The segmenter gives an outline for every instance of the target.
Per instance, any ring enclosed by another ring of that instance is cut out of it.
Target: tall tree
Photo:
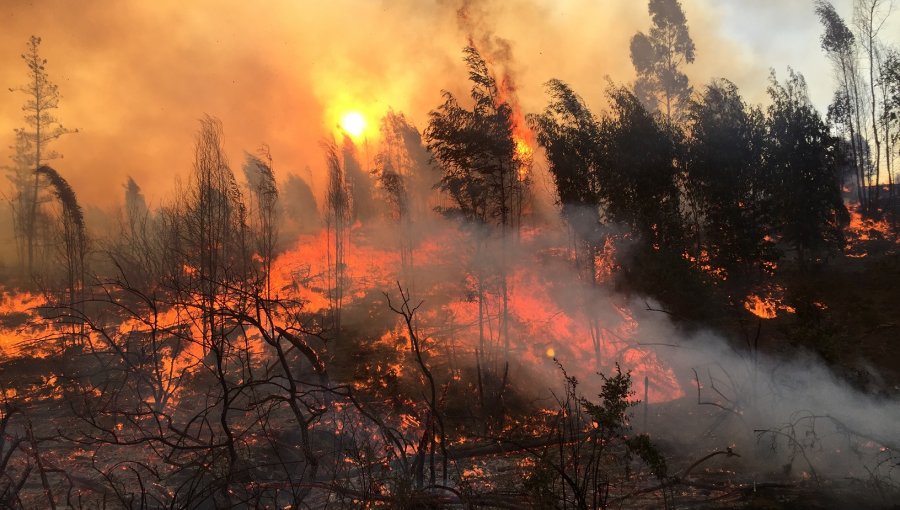
[[[136,181],[130,175],[125,183],[124,204],[124,219],[121,230],[122,251],[116,254],[124,260],[116,260],[120,266],[128,266],[127,274],[133,278],[143,275],[149,276],[153,273],[151,261],[153,251],[150,238],[150,212],[144,195]]]
[[[28,234],[30,230],[30,201],[35,170],[33,166],[33,151],[31,142],[23,130],[15,130],[15,143],[11,148],[11,164],[3,168],[9,172],[7,176],[12,185],[12,195],[9,200],[12,216],[13,226],[20,272],[24,275],[28,258]]]
[[[652,23],[649,34],[638,32],[631,40],[630,49],[632,62],[637,73],[637,79],[635,83],[635,93],[650,111],[662,111],[668,121],[679,121],[690,99],[691,89],[687,77],[681,70],[682,65],[693,63],[695,56],[695,46],[689,34],[686,18],[679,0],[649,0],[648,8]]]
[[[413,249],[414,245],[412,223],[413,219],[410,188],[416,172],[414,156],[410,152],[406,139],[414,129],[406,120],[402,113],[396,113],[391,110],[383,118],[380,125],[381,139],[381,147],[375,158],[375,168],[373,172],[390,206],[391,219],[398,225],[398,242],[401,264],[401,270],[406,280],[410,277],[413,261]]]
[[[761,109],[746,106],[734,84],[725,80],[718,80],[705,87],[699,97],[691,103],[688,115],[690,137],[687,144],[687,185],[697,206],[701,223],[701,242],[707,263],[716,268],[724,269],[730,282],[740,281],[746,278],[750,270],[771,259],[773,255],[766,237],[771,225],[768,183],[763,167],[765,143],[765,120]]]
[[[351,196],[345,172],[346,160],[343,164],[338,154],[337,144],[333,141],[329,143],[323,143],[329,175],[326,193],[326,227],[329,237],[333,231],[334,239],[334,262],[331,261],[331,238],[328,242],[329,250],[329,272],[333,266],[334,271],[329,276],[331,291],[332,325],[336,335],[340,335],[341,327],[341,316],[345,286],[345,254],[346,246],[349,242],[350,227],[352,219],[352,207]]]
[[[882,79],[885,92],[885,108],[884,117],[887,124],[893,131],[890,140],[893,149],[889,151],[888,158],[891,162],[896,158],[900,158],[900,122],[900,52],[891,49],[886,55],[882,68]],[[893,175],[891,183],[896,183],[900,176]]]
[[[550,171],[554,179],[563,216],[569,224],[575,236],[576,262],[580,273],[592,282],[596,276],[596,256],[603,243],[599,229],[601,221],[601,185],[599,164],[600,124],[583,100],[566,84],[558,80],[551,80],[546,86],[551,101],[541,115],[529,115],[528,120],[537,137],[537,141],[546,151]]]
[[[450,196],[454,205],[442,210],[446,214],[459,217],[476,228],[472,231],[480,238],[485,227],[497,227],[502,242],[518,228],[521,215],[521,205],[528,186],[527,176],[519,173],[522,163],[513,130],[513,108],[504,98],[498,83],[490,72],[485,61],[474,47],[466,47],[464,53],[472,87],[470,93],[473,105],[472,110],[465,109],[450,92],[443,91],[444,103],[430,113],[430,122],[425,134],[428,149],[444,171],[439,188]],[[508,353],[508,285],[506,275],[505,261],[501,261],[498,270],[501,302],[500,307],[500,335]],[[480,344],[484,348],[483,313],[485,303],[482,276],[475,276],[478,284]],[[485,239],[479,239],[476,243],[480,247]]]
[[[50,81],[45,68],[47,60],[41,57],[39,50],[41,38],[33,35],[28,43],[26,52],[20,56],[25,62],[28,69],[28,83],[10,90],[26,93],[27,99],[22,108],[28,127],[16,129],[17,137],[22,143],[16,145],[26,152],[16,157],[26,160],[33,173],[25,189],[17,190],[16,195],[21,202],[15,207],[25,218],[17,223],[22,230],[20,238],[24,238],[26,245],[26,266],[29,273],[34,272],[34,257],[37,229],[40,179],[37,170],[48,161],[61,156],[48,148],[49,144],[63,135],[72,132],[59,123],[53,112],[59,105],[60,95],[57,85]],[[26,185],[24,180],[17,180],[19,185]]]
[[[592,286],[597,284],[598,273],[597,260],[601,253],[605,239],[601,230],[602,185],[601,181],[600,154],[601,140],[599,123],[582,99],[566,84],[558,80],[551,80],[546,86],[551,101],[541,115],[529,115],[528,120],[537,137],[537,141],[545,149],[550,170],[555,182],[562,214],[574,235],[575,266],[581,278]],[[595,360],[598,370],[601,360],[601,327],[594,297],[589,294],[584,305],[595,353]]]
[[[883,52],[880,65],[878,85],[883,102],[879,120],[884,130],[884,139],[885,169],[888,179],[890,202],[893,209],[894,190],[896,178],[894,174],[895,168],[895,161],[897,157],[898,128],[900,111],[900,78],[900,68],[900,52],[895,48],[888,48]]]
[[[860,92],[860,78],[858,64],[858,52],[854,35],[830,2],[820,0],[816,1],[816,12],[825,30],[821,38],[821,46],[831,60],[838,85],[838,89],[828,115],[838,126],[844,128],[848,136],[858,200],[864,208],[868,208],[868,194],[866,184],[866,179],[869,166],[869,145],[862,119],[865,101]]]
[[[679,170],[674,163],[678,160],[679,142],[676,131],[669,129],[645,108],[636,95],[622,87],[611,87],[608,92],[610,99],[610,115],[601,122],[601,178],[605,185],[602,193],[607,219],[630,226],[639,237],[644,248],[650,251],[675,251],[680,253],[684,238],[680,193],[677,183]]]
[[[782,226],[779,233],[783,241],[793,247],[802,267],[819,253],[830,248],[841,247],[843,243],[842,226],[849,218],[840,195],[839,144],[810,102],[804,77],[791,71],[784,84],[778,82],[773,74],[768,91],[772,101],[767,113],[766,126],[767,143],[766,152],[766,164],[773,191],[773,210],[777,213],[776,222]]]
[[[243,171],[249,187],[251,200],[250,207],[250,225],[256,246],[254,247],[262,262],[262,270],[266,291],[265,295],[267,299],[271,298],[271,281],[270,276],[277,240],[277,212],[278,190],[273,169],[272,157],[268,146],[263,144],[258,151],[258,155],[246,153]]]
[[[878,105],[883,104],[876,95],[876,75],[880,69],[880,46],[879,35],[893,7],[893,0],[854,0],[854,21],[867,62],[871,123],[870,127],[874,142],[875,152],[873,160],[874,168],[874,200],[878,203],[881,185],[882,142],[878,119],[881,109]]]
[[[67,307],[71,310],[81,310],[81,294],[84,289],[86,242],[84,216],[75,194],[68,182],[55,170],[49,166],[43,165],[36,170],[36,174],[39,178],[43,176],[49,183],[54,197],[58,200],[61,210],[59,219],[62,242],[62,260],[65,273],[65,287],[68,294]]]

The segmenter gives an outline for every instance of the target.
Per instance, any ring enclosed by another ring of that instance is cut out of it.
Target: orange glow
[[[748,295],[744,302],[744,308],[751,313],[762,319],[775,319],[779,314],[779,312],[792,313],[796,313],[795,308],[784,303],[783,300],[784,289],[778,285],[767,288],[762,294],[752,294]]]
[[[598,369],[607,370],[616,359],[640,381],[646,376],[650,382],[649,393],[652,401],[661,402],[680,397],[683,392],[672,370],[652,350],[635,344],[640,338],[640,326],[626,305],[613,303],[611,298],[596,299],[589,308],[572,310],[565,297],[572,289],[527,260],[511,263],[507,278],[509,291],[508,306],[511,346],[515,356],[532,369],[555,375],[555,366],[547,360],[557,357],[570,372],[589,379]],[[300,238],[293,249],[282,254],[274,263],[272,281],[276,294],[303,300],[306,312],[323,312],[330,308],[329,253],[334,253],[334,238],[324,231]],[[345,246],[345,273],[344,306],[351,306],[373,289],[395,289],[400,269],[400,259],[397,250],[370,240],[366,227],[355,225]],[[417,316],[424,331],[445,330],[451,333],[429,339],[456,351],[472,354],[479,348],[478,301],[452,286],[445,290],[419,291],[426,304]],[[422,262],[423,274],[460,266],[458,246],[468,243],[465,232],[449,229],[433,233],[417,246],[415,259]],[[398,377],[407,373],[410,361],[408,340],[404,340],[406,333],[399,323],[372,343],[380,350],[395,350],[397,355],[369,368],[371,380],[356,382],[362,387],[384,387],[376,374]],[[490,329],[500,317],[502,301],[498,294],[490,292],[485,295],[485,313]],[[598,258],[598,274],[607,275],[611,272],[614,249],[610,243]],[[538,230],[524,232],[520,242],[546,243],[545,233]],[[502,349],[502,341],[495,329],[486,333],[487,349]],[[599,328],[592,333],[590,316],[596,316]],[[470,279],[465,287],[474,288],[475,282]],[[451,299],[441,302],[442,295]]]
[[[770,301],[759,297],[759,296],[751,294],[744,302],[744,308],[758,317],[764,319],[771,319],[777,317],[777,311],[774,304]]]
[[[888,221],[863,218],[858,206],[853,206],[848,208],[850,213],[851,221],[850,220],[849,230],[852,237],[860,241],[869,241],[877,238],[888,239],[895,238],[895,235]]]
[[[520,181],[524,181],[530,172],[533,161],[533,153],[534,151],[531,145],[524,138],[517,135],[514,137],[515,145],[516,158],[518,162],[518,177]]]
[[[352,111],[343,115],[340,122],[340,125],[343,130],[353,138],[359,138],[365,131],[367,123],[362,114],[357,111]]]

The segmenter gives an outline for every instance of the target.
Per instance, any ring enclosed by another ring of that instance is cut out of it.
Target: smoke
[[[594,287],[581,281],[568,254],[569,231],[557,221],[501,239],[495,230],[472,227],[432,214],[415,215],[410,235],[415,241],[412,271],[400,273],[399,227],[388,219],[387,204],[379,201],[380,212],[354,231],[347,248],[348,301],[342,319],[360,345],[384,345],[384,338],[401,335],[381,293],[396,295],[396,281],[411,291],[414,302],[424,301],[417,320],[426,349],[439,359],[448,356],[463,373],[474,373],[475,351],[479,346],[477,291],[473,274],[484,274],[487,342],[493,353],[502,353],[500,275],[505,274],[509,291],[510,338],[509,379],[521,398],[553,410],[552,390],[558,393],[563,380],[554,360],[579,379],[583,396],[595,400],[602,381],[595,372],[611,373],[616,362],[631,372],[636,398],[649,400],[645,422],[643,407],[634,407],[634,429],[651,433],[672,462],[672,474],[680,474],[691,462],[717,450],[731,449],[741,457],[717,457],[702,468],[734,470],[742,480],[878,480],[896,483],[896,424],[900,418],[900,401],[877,393],[882,386],[876,371],[866,366],[874,386],[858,389],[839,377],[814,354],[795,351],[765,354],[754,346],[770,343],[776,326],[761,323],[761,341],[756,343],[756,323],[748,327],[747,342],[710,331],[686,331],[649,299],[621,296],[609,279]],[[282,267],[294,270],[302,260],[312,276],[326,273],[322,233],[304,237],[284,255]],[[623,230],[610,225],[602,234],[614,238],[620,251],[628,250]],[[324,294],[328,287],[312,278],[310,287]],[[592,318],[599,326],[594,346],[590,325]],[[602,263],[625,260],[612,251]],[[482,350],[480,363],[484,369],[491,357]],[[405,352],[401,339],[398,356]]]
[[[634,77],[627,51],[630,36],[649,25],[645,2],[618,0],[610,2],[533,0],[524,2],[464,1],[343,2],[323,4],[268,2],[264,8],[244,2],[126,2],[111,7],[53,0],[41,2],[5,2],[0,9],[7,28],[0,37],[0,84],[8,88],[25,83],[24,66],[19,57],[30,34],[40,34],[50,76],[63,95],[57,117],[67,126],[80,130],[52,144],[65,158],[55,164],[85,203],[111,207],[106,183],[126,181],[126,172],[142,183],[149,203],[159,203],[171,190],[171,175],[184,175],[190,167],[195,121],[206,113],[222,118],[229,155],[269,143],[277,167],[291,173],[310,165],[319,184],[326,180],[318,141],[332,134],[341,115],[352,108],[363,112],[372,127],[389,108],[404,112],[413,124],[425,126],[427,113],[440,103],[441,88],[463,98],[467,85],[460,50],[472,40],[509,77],[524,112],[539,112],[546,102],[541,85],[553,77],[566,81],[596,110],[603,105],[604,75],[626,84]],[[684,0],[684,7],[697,48],[697,62],[686,70],[695,85],[723,76],[734,80],[754,103],[764,95],[769,66],[781,70],[790,63],[807,76],[820,109],[832,98],[828,64],[818,47],[819,28],[810,4],[767,1],[727,5],[710,0]],[[13,93],[0,104],[0,135],[22,125],[20,106],[25,97]],[[849,14],[848,0],[836,3],[840,13]]]
[[[676,446],[677,452],[698,458],[710,450],[732,447],[742,458],[722,460],[717,466],[748,471],[763,479],[782,476],[820,481],[826,479],[850,479],[876,483],[889,480],[896,485],[898,481],[894,467],[897,462],[896,422],[900,417],[899,400],[854,387],[838,377],[816,355],[800,352],[778,355],[732,348],[726,340],[712,333],[701,333],[688,337],[676,334],[666,320],[643,316],[639,320],[645,335],[660,335],[673,345],[656,347],[659,357],[674,369],[686,394],[682,402],[665,404],[652,411],[648,430]],[[878,378],[873,368],[870,377]]]

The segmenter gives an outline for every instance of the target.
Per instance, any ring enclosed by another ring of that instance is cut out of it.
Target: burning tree
[[[529,121],[537,136],[537,141],[545,148],[550,169],[554,179],[562,214],[574,234],[575,254],[575,264],[580,276],[594,288],[598,282],[598,260],[604,247],[606,238],[601,231],[604,196],[601,160],[601,132],[599,123],[582,99],[566,84],[558,80],[551,80],[546,86],[552,99],[542,114],[529,116]],[[585,304],[598,368],[601,360],[601,333],[596,311],[592,305],[593,298],[588,297]]]
[[[413,224],[415,218],[426,214],[429,194],[433,185],[430,173],[432,169],[427,160],[427,155],[419,133],[407,120],[402,113],[389,111],[382,120],[380,130],[382,139],[381,148],[375,159],[374,173],[390,207],[391,218],[398,224],[399,248],[402,273],[407,284],[412,284],[413,252],[417,241]]]
[[[162,215],[167,228],[152,232],[164,239],[161,250],[152,253],[168,271],[153,281],[134,280],[122,272],[100,280],[88,309],[76,311],[87,326],[84,346],[89,358],[66,370],[74,411],[83,426],[63,434],[66,439],[92,446],[94,467],[122,505],[138,499],[155,505],[189,507],[203,506],[270,505],[283,501],[302,502],[310,490],[307,482],[317,476],[321,454],[310,437],[310,427],[325,411],[327,381],[324,366],[312,342],[320,342],[316,322],[302,314],[302,302],[270,296],[267,256],[253,251],[251,238],[274,239],[277,233],[264,215],[256,233],[248,224],[245,204],[222,149],[222,127],[216,118],[205,117],[198,131],[192,177],[180,200]],[[272,211],[270,169],[254,187],[265,213]],[[272,246],[264,241],[254,249],[264,250]]]
[[[566,84],[558,80],[551,80],[546,86],[550,95],[550,102],[541,115],[531,115],[528,119],[537,136],[537,140],[545,149],[558,194],[558,202],[562,209],[562,214],[569,224],[575,236],[576,262],[579,272],[592,282],[596,280],[596,260],[603,243],[600,231],[602,196],[599,163],[600,125],[583,100]]]
[[[486,62],[472,46],[463,50],[473,86],[470,93],[473,104],[472,111],[462,107],[450,92],[443,91],[444,103],[430,114],[430,122],[425,134],[428,149],[445,172],[440,182],[440,189],[449,195],[455,205],[441,209],[445,215],[460,218],[471,227],[475,239],[475,283],[479,309],[479,347],[482,353],[486,352],[484,321],[487,306],[485,292],[486,277],[481,263],[486,254],[484,250],[490,225],[497,226],[502,243],[518,228],[528,181],[520,172],[523,154],[518,150],[514,131],[513,108],[502,96],[501,89],[489,70]],[[498,266],[500,305],[500,323],[498,343],[502,343],[507,356],[509,351],[508,318],[508,288],[505,259]]]

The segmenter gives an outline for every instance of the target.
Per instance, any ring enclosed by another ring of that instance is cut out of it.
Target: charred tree
[[[344,166],[339,158],[336,145],[333,143],[323,144],[329,176],[326,198],[326,227],[329,237],[329,280],[332,320],[332,327],[336,335],[340,336],[341,328],[341,316],[346,280],[346,273],[345,251],[349,240],[351,220],[351,199],[345,175]],[[333,262],[331,258],[331,235],[333,235]]]

